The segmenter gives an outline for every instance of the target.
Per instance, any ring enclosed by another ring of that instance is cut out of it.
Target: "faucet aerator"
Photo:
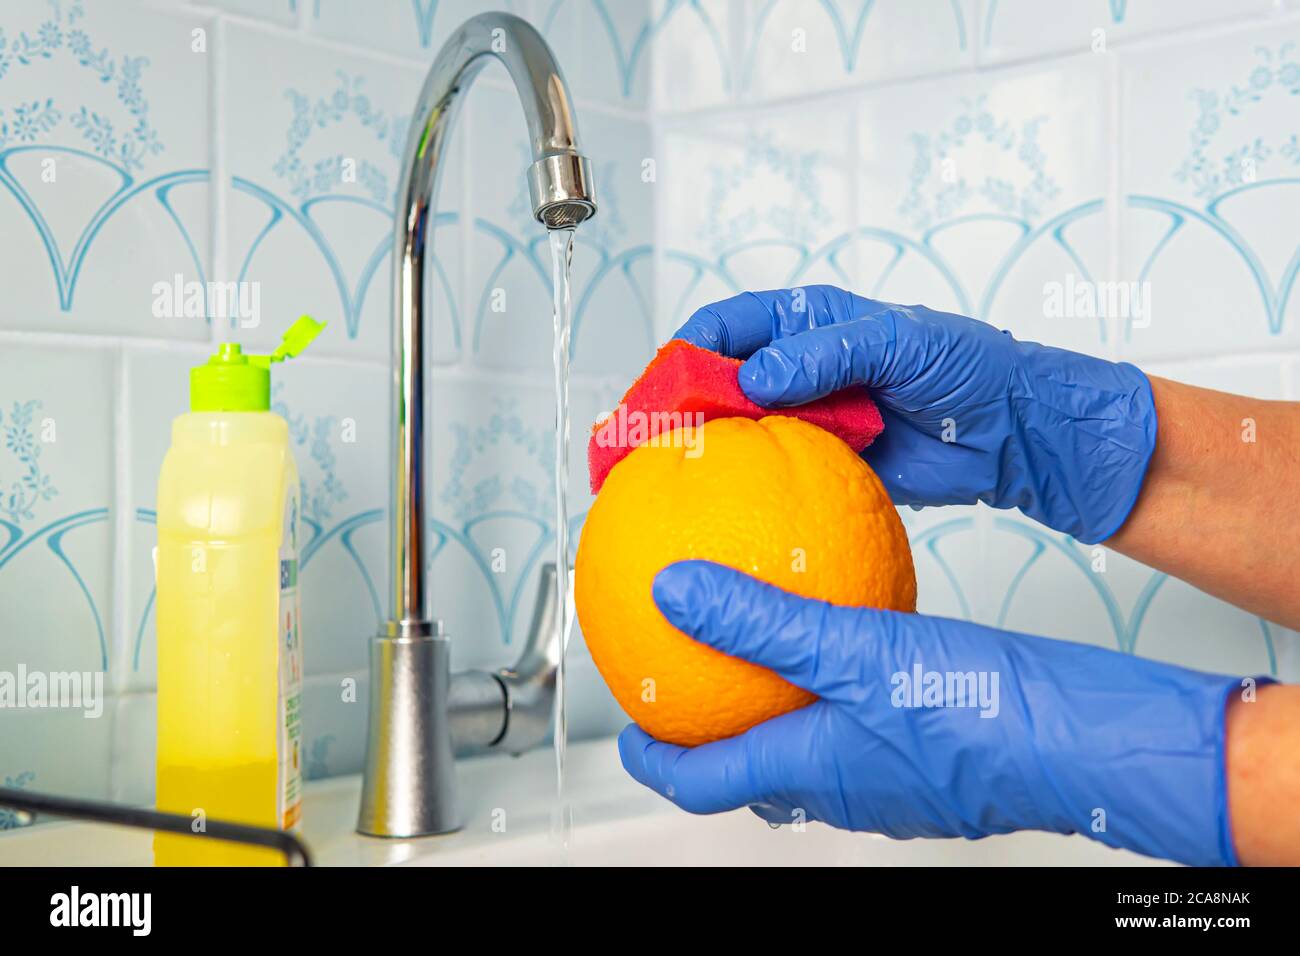
[[[595,214],[596,209],[590,165],[586,157],[573,151],[543,157],[532,164],[528,171],[528,182],[535,217],[549,230],[573,228]]]

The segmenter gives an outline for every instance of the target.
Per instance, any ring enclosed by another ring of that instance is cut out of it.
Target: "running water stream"
[[[568,529],[567,496],[570,430],[568,400],[569,359],[572,317],[570,278],[574,241],[574,229],[550,230],[549,238],[552,263],[554,342],[554,376],[556,401],[555,436],[555,546],[557,627],[560,635],[556,678],[553,742],[556,762],[556,810],[552,821],[551,838],[558,847],[561,863],[567,863],[572,827],[572,809],[566,794],[564,775],[567,738],[566,699],[566,655],[574,617],[568,560]]]

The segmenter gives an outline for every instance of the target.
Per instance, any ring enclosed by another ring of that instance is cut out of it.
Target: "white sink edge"
[[[359,775],[315,781],[306,785],[302,835],[318,865],[660,865],[821,865],[1140,865],[1160,862],[1109,848],[1080,836],[1022,833],[982,840],[891,840],[874,835],[845,833],[814,823],[800,833],[788,826],[774,832],[746,809],[710,817],[692,817],[631,780],[621,768],[613,738],[571,744],[566,758],[567,788],[574,823],[567,850],[553,832],[552,821],[556,805],[555,757],[548,748],[517,758],[498,756],[461,761],[458,766],[463,827],[455,833],[407,841],[363,837],[354,831],[361,786]],[[0,866],[99,865],[150,865],[151,833],[73,822],[57,822],[0,834]]]

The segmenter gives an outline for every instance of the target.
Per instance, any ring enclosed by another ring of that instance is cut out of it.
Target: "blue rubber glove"
[[[801,404],[850,385],[868,385],[881,411],[886,430],[864,454],[896,502],[916,507],[982,502],[997,508],[1018,508],[1039,522],[1089,544],[1105,540],[1120,528],[1135,503],[1155,444],[1156,414],[1149,381],[1138,368],[1015,339],[985,323],[962,316],[866,299],[828,285],[744,294],[698,309],[674,336],[745,361],[738,376],[743,391],[757,404],[778,407]]]
[[[840,607],[797,597],[718,564],[685,560],[658,573],[652,592],[661,611],[679,630],[717,650],[770,668],[821,699],[725,740],[688,749],[655,741],[633,725],[618,738],[623,765],[634,778],[692,813],[714,813],[750,805],[771,824],[804,819],[896,837],[978,837],[1025,829],[1084,834],[1116,847],[1196,865],[1235,865],[1226,798],[1224,719],[1227,699],[1242,686],[1237,678],[1200,673],[1094,647],[995,630],[962,621],[870,609]],[[925,678],[909,687],[901,680],[925,673],[975,675],[974,706],[926,706]]]

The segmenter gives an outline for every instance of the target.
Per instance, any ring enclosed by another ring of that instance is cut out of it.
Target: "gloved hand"
[[[684,633],[722,652],[765,666],[821,698],[805,708],[769,720],[736,737],[688,749],[655,741],[633,724],[618,738],[623,765],[634,778],[692,813],[715,813],[749,805],[772,824],[804,819],[896,837],[978,837],[1024,829],[1084,834],[1116,847],[1191,864],[1236,865],[1226,797],[1224,720],[1227,699],[1241,685],[1236,678],[1200,673],[1094,647],[994,630],[966,622],[887,611],[840,607],[798,597],[715,563],[685,560],[660,571],[653,586],[654,599],[669,621]],[[927,690],[927,673],[938,673],[945,683],[938,699],[958,704],[957,681],[969,674],[965,707],[937,706]]]
[[[804,403],[850,385],[868,385],[881,411],[886,430],[864,454],[897,504],[921,506],[983,502],[997,508],[1016,507],[1039,522],[1091,545],[1117,532],[1134,505],[1155,444],[1156,414],[1149,381],[1138,368],[1014,339],[1010,334],[967,317],[866,299],[827,285],[744,294],[698,309],[674,336],[746,362],[738,373],[742,389],[756,404],[781,407]]]

